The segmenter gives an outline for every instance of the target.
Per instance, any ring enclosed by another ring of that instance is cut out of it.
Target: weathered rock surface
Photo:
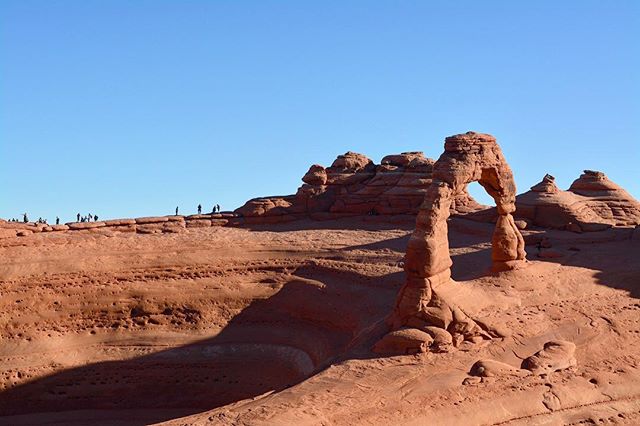
[[[529,370],[535,374],[546,374],[576,366],[577,362],[574,356],[576,347],[574,343],[566,341],[558,340],[545,343],[543,349],[531,356],[527,358],[523,361],[523,368]]]
[[[499,215],[492,240],[493,271],[502,271],[517,268],[525,262],[524,240],[514,222],[512,214],[515,210],[515,197],[516,189],[512,173],[494,137],[484,134],[469,132],[446,138],[444,152],[433,166],[433,180],[429,186],[417,217],[416,228],[408,243],[405,259],[406,281],[398,296],[394,312],[390,320],[392,329],[397,329],[410,325],[434,326],[448,331],[452,336],[452,343],[457,346],[464,340],[475,341],[490,337],[483,329],[457,307],[451,306],[436,293],[438,286],[449,284],[451,276],[447,220],[450,214],[452,200],[465,191],[467,184],[477,180],[495,200]]]
[[[100,221],[98,222],[72,222],[65,224],[72,230],[81,230],[92,229],[96,228],[105,227],[106,225],[104,222]]]
[[[373,349],[374,352],[380,354],[413,354],[427,351],[428,347],[433,343],[434,339],[427,333],[418,329],[412,328],[405,328],[393,331],[387,334],[380,340],[376,344]]]
[[[34,223],[9,222],[0,219],[0,238],[12,238],[18,236],[27,236],[33,233],[88,230],[100,229],[105,232],[127,232],[143,234],[177,233],[182,232],[187,228],[198,228],[216,226],[238,226],[240,218],[236,213],[224,212],[224,213],[193,215],[185,217],[180,215],[114,219],[95,222],[70,222],[64,225],[50,225]]]
[[[592,211],[604,221],[613,225],[636,225],[640,224],[640,203],[636,200],[627,192],[619,186],[607,178],[604,173],[597,171],[585,170],[583,174],[573,182],[568,191],[587,198],[586,203]]]
[[[474,376],[485,377],[515,376],[525,376],[531,373],[527,370],[518,369],[508,364],[499,361],[488,359],[482,359],[474,363],[469,373]]]
[[[516,197],[516,217],[531,221],[535,225],[548,228],[563,229],[578,232],[598,231],[606,229],[612,226],[624,226],[640,224],[640,203],[623,189],[611,181],[601,172],[585,170],[584,174],[574,181],[568,191],[562,191],[556,185],[552,176],[546,175],[541,182],[533,186],[531,190]]]
[[[428,187],[432,180],[433,160],[425,157],[422,152],[408,152],[384,157],[378,166],[362,154],[349,152],[340,156],[327,168],[314,163],[302,179],[304,183],[294,195],[250,199],[246,204],[235,211],[246,218],[248,223],[271,223],[288,221],[307,217],[320,220],[362,215],[380,215],[384,216],[410,214],[415,215],[423,201]],[[466,213],[478,210],[483,207],[470,197],[464,184],[455,195],[450,205],[452,213]]]
[[[160,223],[167,222],[168,218],[165,216],[161,216],[157,217],[144,217],[136,218],[135,220],[136,224],[145,224]]]

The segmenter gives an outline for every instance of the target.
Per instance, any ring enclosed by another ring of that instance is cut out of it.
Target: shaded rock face
[[[473,341],[478,338],[489,337],[476,323],[455,306],[451,306],[437,295],[437,287],[450,282],[452,262],[449,253],[447,221],[452,203],[456,196],[462,193],[470,182],[478,181],[495,200],[498,218],[492,240],[492,252],[493,270],[502,271],[516,268],[525,262],[524,240],[514,222],[515,200],[516,189],[512,173],[494,137],[484,134],[469,132],[445,138],[445,151],[433,166],[433,180],[429,186],[417,217],[416,228],[409,241],[405,258],[406,281],[398,296],[391,322],[392,329],[409,326],[424,330],[428,327],[439,327],[450,333],[454,344],[466,340]]]
[[[287,221],[308,217],[314,219],[331,219],[350,216],[373,215],[396,215],[417,214],[432,180],[434,160],[425,157],[422,152],[408,152],[384,157],[378,166],[362,154],[348,152],[337,157],[330,167],[313,164],[302,178],[304,183],[295,195],[252,199],[234,212],[244,216],[246,223],[270,223]],[[451,213],[467,213],[483,208],[467,194],[466,185],[462,185],[452,199],[450,205]]]
[[[531,190],[516,197],[516,217],[528,220],[535,225],[548,228],[564,229],[576,232],[598,231],[606,229],[612,226],[627,226],[640,224],[640,203],[622,188],[608,179],[604,173],[596,171],[587,170],[571,185],[568,191],[558,189],[552,176],[546,175],[541,182],[533,186]]]

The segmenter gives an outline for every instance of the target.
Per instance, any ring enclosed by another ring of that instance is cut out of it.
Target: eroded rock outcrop
[[[576,366],[577,362],[574,355],[577,346],[571,342],[559,340],[546,342],[542,349],[523,361],[522,367],[536,374],[546,374]]]
[[[569,189],[569,191],[586,198],[585,202],[594,213],[606,222],[615,225],[636,225],[640,224],[640,203],[622,188],[607,178],[605,174],[599,171],[585,170],[583,174],[573,182]]]
[[[445,138],[445,150],[433,167],[433,179],[429,186],[417,217],[416,228],[409,241],[405,258],[406,281],[398,296],[393,314],[390,319],[392,329],[411,327],[425,331],[429,328],[437,327],[451,336],[451,343],[458,345],[464,340],[473,341],[491,336],[457,306],[452,306],[438,295],[438,287],[451,283],[451,262],[447,230],[447,221],[452,201],[465,189],[467,184],[476,181],[480,183],[495,201],[498,218],[492,240],[493,271],[503,271],[516,268],[525,262],[524,240],[514,222],[515,200],[516,189],[512,173],[494,137],[484,134],[469,132]]]
[[[10,222],[0,219],[0,238],[6,238],[21,237],[44,232],[81,231],[90,232],[126,232],[144,234],[178,233],[183,231],[187,228],[197,228],[217,226],[231,226],[238,225],[239,218],[237,214],[228,212],[184,216],[177,215],[116,219],[92,222],[70,222],[64,225],[51,225],[29,222],[25,223],[19,222]]]
[[[331,219],[351,216],[374,215],[416,215],[424,198],[428,187],[432,180],[434,160],[425,157],[422,152],[408,152],[384,157],[379,166],[362,154],[348,152],[337,157],[330,167],[313,164],[302,178],[304,182],[295,195],[252,199],[234,212],[243,215],[247,223],[272,223],[298,219],[308,217],[314,219]],[[470,197],[464,184],[457,192],[449,205],[453,213],[465,213],[481,209],[483,207]]]
[[[576,232],[598,231],[606,229],[612,226],[626,226],[640,224],[640,203],[623,189],[611,181],[601,172],[585,170],[583,174],[572,184],[568,191],[562,191],[556,185],[553,177],[547,174],[540,183],[533,186],[531,190],[516,197],[516,217],[524,219],[535,225],[547,228],[564,229]]]

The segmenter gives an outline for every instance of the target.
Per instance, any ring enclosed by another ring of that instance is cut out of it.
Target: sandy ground
[[[449,231],[455,283],[438,290],[465,308],[467,313],[505,331],[508,337],[467,345],[450,353],[428,353],[412,356],[378,357],[369,348],[385,331],[384,321],[403,282],[402,257],[412,225],[385,225],[358,221],[306,222],[250,229],[220,228],[191,229],[179,234],[145,235],[94,232],[50,233],[0,241],[0,425],[138,425],[162,422],[175,425],[200,424],[282,425],[493,424],[640,424],[640,241],[631,241],[628,228],[588,234],[547,232],[558,258],[538,259],[535,246],[528,246],[530,263],[526,269],[495,275],[489,273],[491,226],[454,218]],[[481,378],[470,376],[470,367],[479,359],[498,360],[517,367],[552,338],[575,342],[577,366],[546,375],[507,374]]]

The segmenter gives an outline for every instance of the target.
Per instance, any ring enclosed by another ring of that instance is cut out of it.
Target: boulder
[[[523,361],[522,367],[536,374],[546,374],[576,366],[577,362],[574,356],[576,347],[574,343],[560,340],[546,342],[541,350]]]
[[[327,176],[326,169],[322,166],[315,164],[309,168],[307,173],[303,176],[302,180],[307,184],[317,186],[321,185],[325,185],[327,181]]]
[[[527,370],[519,369],[505,363],[488,359],[481,359],[472,365],[470,372],[471,375],[481,377],[492,377],[515,376],[520,377],[532,374]]]
[[[378,341],[372,349],[374,353],[389,355],[397,355],[414,354],[427,351],[434,339],[426,332],[413,328],[403,328],[387,333],[384,337]]]

